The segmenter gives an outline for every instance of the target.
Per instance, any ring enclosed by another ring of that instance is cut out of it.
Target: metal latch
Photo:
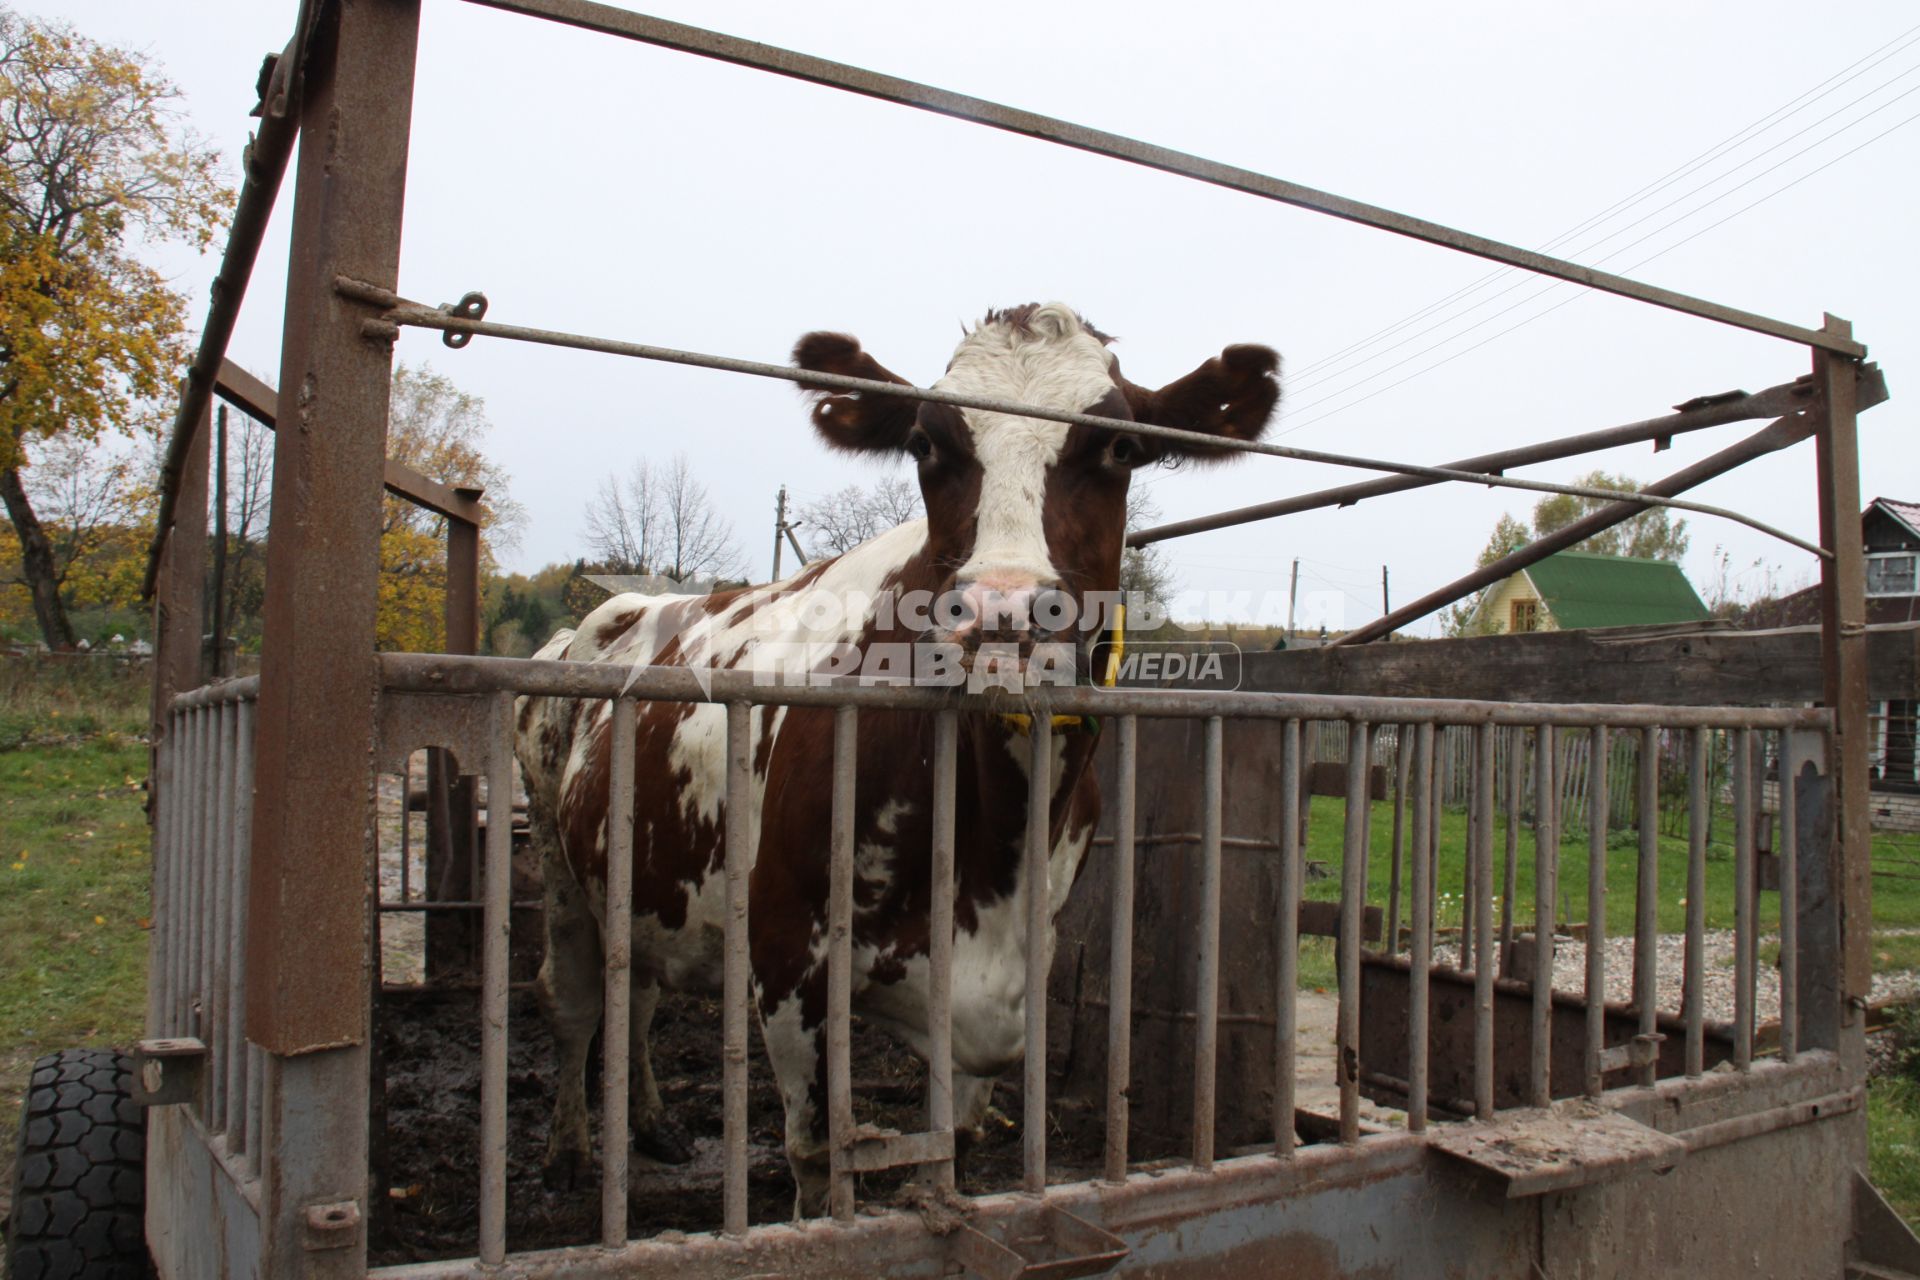
[[[141,1040],[134,1050],[134,1099],[141,1106],[160,1106],[193,1102],[199,1097],[207,1055],[206,1045],[196,1037]]]
[[[1042,1277],[1053,1280],[1100,1275],[1111,1271],[1128,1256],[1130,1249],[1120,1238],[1062,1209],[1042,1205],[1038,1222],[1024,1215],[993,1235],[962,1221],[947,1238],[953,1259],[984,1280],[1018,1280]]]

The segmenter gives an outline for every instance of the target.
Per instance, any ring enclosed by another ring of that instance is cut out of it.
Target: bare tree
[[[854,484],[798,508],[796,524],[815,557],[839,555],[922,514],[920,496],[916,485],[907,479],[885,476],[869,489]]]
[[[664,467],[643,459],[636,462],[623,479],[607,477],[587,506],[585,539],[596,560],[610,572],[633,575],[662,574],[677,581],[733,579],[743,575],[744,561],[729,523],[717,510],[707,490],[694,475],[684,454],[678,454]]]
[[[1140,597],[1164,610],[1174,586],[1174,571],[1163,548],[1158,543],[1126,548],[1122,554],[1120,589],[1129,598]],[[1144,485],[1135,484],[1129,489],[1126,507],[1126,530],[1130,533],[1157,523],[1162,513]]]

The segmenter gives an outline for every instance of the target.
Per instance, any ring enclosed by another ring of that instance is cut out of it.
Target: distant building
[[[1866,560],[1867,622],[1873,625],[1920,621],[1920,504],[1876,497],[1861,514]],[[1916,698],[1877,701],[1871,704],[1870,766],[1876,792],[1920,794],[1920,770],[1916,763]],[[1748,629],[1817,625],[1823,620],[1818,586],[1754,606],[1741,621]],[[1876,819],[1884,815],[1877,800]],[[1912,818],[1920,824],[1920,810]]]
[[[1490,587],[1474,610],[1467,629],[1471,633],[1490,634],[1705,621],[1712,616],[1678,565],[1671,562],[1562,550]]]

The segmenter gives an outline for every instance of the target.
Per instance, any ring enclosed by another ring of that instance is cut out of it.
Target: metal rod
[[[954,937],[956,783],[958,717],[953,711],[942,711],[934,715],[933,794],[931,817],[929,953],[929,1130],[952,1133],[954,1126],[951,1002]],[[936,1185],[951,1189],[955,1183],[955,1162],[951,1158],[936,1165],[933,1174]],[[1127,721],[1123,721],[1122,742],[1125,747]],[[1129,865],[1127,889],[1132,890]]]
[[[1410,726],[1402,724],[1395,728],[1395,769],[1393,795],[1391,852],[1386,936],[1386,949],[1391,955],[1399,950],[1405,821],[1406,795],[1411,758]]]
[[[855,1173],[847,1166],[854,1128],[850,1057],[852,933],[858,709],[844,706],[834,712],[831,800],[828,962],[827,1042],[830,1165],[829,1208],[836,1221],[851,1222],[855,1209]]]
[[[1334,645],[1361,644],[1390,634],[1394,629],[1504,579],[1556,553],[1575,546],[1598,533],[1632,518],[1647,509],[1639,496],[1629,500],[1616,501],[1589,514],[1340,637]],[[1799,413],[1776,420],[1759,431],[1647,487],[1644,493],[1671,495],[1685,491],[1758,458],[1790,447],[1814,434],[1811,414]],[[1795,544],[1824,559],[1830,554],[1794,538]]]
[[[1432,958],[1433,924],[1433,849],[1436,831],[1429,792],[1433,790],[1434,727],[1431,723],[1418,725],[1413,797],[1412,870],[1412,932],[1409,974],[1409,989],[1407,1125],[1410,1132],[1423,1132],[1427,1126],[1429,1066],[1429,993]]]
[[[343,277],[336,284],[343,296],[387,308],[377,323],[504,339],[790,381],[814,388],[890,396],[1065,423],[1202,446],[1213,451],[1226,450],[1421,478],[1633,504],[1633,513],[1653,505],[1732,520],[1818,556],[1827,555],[1820,546],[1744,514],[1724,508],[1677,498],[1657,490],[1633,491],[1520,479],[1489,472],[1464,471],[1215,435],[1028,404],[999,397],[976,396],[659,346],[461,317],[399,297],[388,290]]]
[[[1223,719],[1212,716],[1205,721],[1202,794],[1203,834],[1199,899],[1200,910],[1197,971],[1194,1081],[1193,1166],[1204,1171],[1213,1166],[1216,1103],[1220,962],[1223,796]]]
[[[1709,398],[1707,403],[1643,421],[1481,455],[1441,465],[1450,470],[1497,472],[1650,440],[1663,441],[1675,435],[1744,420],[1779,417],[1803,405],[1811,392],[1805,382],[1789,382],[1758,393]],[[1429,486],[1438,482],[1415,477],[1394,477],[1363,481],[1158,526],[1128,534],[1127,546],[1140,546],[1179,537],[1312,510],[1351,506],[1363,500]]]
[[[1508,728],[1508,761],[1505,810],[1506,820],[1500,918],[1498,965],[1503,967],[1510,962],[1513,944],[1522,805],[1526,759],[1524,730],[1517,725]]]
[[[1113,886],[1110,904],[1109,1007],[1104,1180],[1118,1184],[1126,1178],[1129,1119],[1128,1091],[1131,1079],[1131,1033],[1133,930],[1137,816],[1138,720],[1128,715],[1118,721],[1117,791],[1114,817]],[[1276,1098],[1280,1086],[1276,1076]]]
[[[246,908],[250,878],[248,869],[252,822],[253,732],[254,703],[236,703],[236,786],[234,810],[234,861],[231,893],[234,906],[229,940],[230,968],[228,1018],[230,1043],[224,1068],[227,1074],[229,1150],[244,1152],[255,1139],[251,1126],[247,1063],[249,1051],[244,1022],[246,971]]]
[[[233,910],[232,879],[235,795],[236,789],[234,728],[235,708],[231,705],[211,710],[217,757],[217,790],[214,800],[216,818],[212,844],[212,915],[207,942],[209,958],[209,1047],[213,1054],[207,1071],[210,1127],[217,1134],[227,1130],[227,1100],[225,1062],[231,1047],[229,965]]]
[[[1051,958],[1050,875],[1052,771],[1053,744],[1051,707],[1039,706],[1032,713],[1029,737],[1027,819],[1024,866],[1026,967],[1023,1144],[1023,1189],[1032,1194],[1044,1194],[1046,1186],[1046,990]]]
[[[180,902],[177,882],[181,842],[181,814],[187,783],[187,767],[181,747],[180,714],[163,711],[164,728],[160,740],[160,766],[158,782],[159,823],[156,838],[156,888],[155,919],[158,926],[156,968],[158,989],[154,1001],[154,1034],[167,1038],[178,1034],[176,949],[179,926]]]
[[[1780,942],[1779,963],[1780,989],[1780,1055],[1784,1063],[1796,1061],[1800,1027],[1798,1008],[1799,915],[1798,824],[1797,784],[1800,762],[1794,735],[1782,731],[1778,736],[1780,835],[1778,847],[1779,871]]]
[[[1588,898],[1585,989],[1586,1006],[1585,1087],[1589,1097],[1598,1099],[1604,1088],[1602,1057],[1605,1048],[1607,852],[1610,809],[1608,756],[1610,751],[1607,727],[1596,726],[1590,730],[1589,762],[1588,867]]]
[[[411,881],[412,842],[411,837],[412,819],[411,794],[412,763],[415,753],[409,753],[403,762],[400,778],[399,846],[400,864],[400,902],[405,904],[412,896]]]
[[[1634,973],[1634,1003],[1639,1015],[1638,1032],[1642,1035],[1656,1035],[1658,1023],[1659,762],[1660,752],[1660,730],[1650,725],[1640,730],[1637,778],[1639,818]],[[1658,1061],[1649,1061],[1639,1070],[1637,1084],[1651,1087],[1657,1079]]]
[[[1475,896],[1474,1070],[1475,1114],[1480,1120],[1492,1119],[1495,1104],[1494,1039],[1495,966],[1491,961],[1494,934],[1491,895],[1493,879],[1493,834],[1496,788],[1496,725],[1482,724],[1476,729],[1473,806],[1477,815],[1472,852]]]
[[[503,692],[492,699],[487,776],[487,815],[483,893],[486,906],[482,920],[482,998],[479,1239],[478,1254],[483,1265],[500,1266],[506,1253],[508,1004],[514,757],[514,697]]]
[[[603,1247],[618,1248],[627,1241],[629,1099],[632,969],[632,916],[634,837],[636,707],[630,700],[616,698],[610,705],[608,749],[610,788],[606,823],[605,904],[602,930],[604,969],[603,1018],[601,1222]]]
[[[723,1231],[731,1236],[745,1234],[749,1218],[747,1148],[748,1130],[750,957],[749,878],[757,835],[753,824],[751,708],[745,702],[730,702],[726,710],[726,816],[725,849],[726,912],[723,927],[723,1137],[726,1157],[723,1173]],[[834,839],[840,836],[840,723],[836,717]],[[849,775],[845,809],[850,853],[852,781]],[[850,758],[854,747],[854,716],[847,714],[846,748]],[[843,949],[839,956],[843,982],[850,982],[850,953]],[[843,1039],[849,1032],[844,1017],[840,1023]],[[850,938],[850,884],[847,922]],[[843,1072],[842,1087],[851,1088]],[[838,1012],[848,1012],[844,1002]]]
[[[1694,728],[1690,737],[1687,896],[1686,902],[1683,1013],[1685,1024],[1685,1070],[1688,1077],[1697,1077],[1704,1071],[1704,944],[1706,881],[1706,835],[1709,810],[1708,781],[1710,730]]]
[[[1755,1014],[1756,957],[1753,828],[1753,731],[1744,728],[1734,731],[1732,768],[1733,774],[1735,917],[1735,966],[1734,1059],[1737,1069],[1750,1071],[1752,1063]]]
[[[201,337],[177,407],[161,468],[160,503],[141,588],[142,601],[152,597],[166,540],[171,528],[187,461],[238,318],[253,269],[298,132],[299,112],[286,100],[264,104],[259,131],[243,152],[244,180],[235,208],[220,266],[211,289],[212,302],[201,329]],[[280,56],[289,71],[299,66],[303,33],[298,31]],[[289,100],[298,94],[298,72],[286,78]]]
[[[1486,816],[1478,802],[1478,776],[1470,772],[1469,785],[1466,791],[1467,823],[1467,840],[1461,868],[1461,922],[1458,941],[1458,966],[1464,972],[1476,969],[1477,917],[1480,913],[1479,859],[1478,852]],[[1477,725],[1468,751],[1478,752],[1478,730]]]
[[[1296,1145],[1296,1055],[1299,945],[1298,922],[1302,883],[1300,838],[1302,745],[1299,720],[1283,721],[1279,767],[1280,821],[1275,923],[1276,949],[1274,1108],[1273,1123],[1276,1156],[1292,1156]]]
[[[744,700],[770,705],[1002,712],[1010,708],[994,695],[957,695],[953,689],[860,683],[855,679],[816,677],[790,684],[763,683],[755,673],[737,670],[698,671],[676,666],[622,667],[596,663],[433,654],[382,653],[375,657],[383,687],[393,691],[450,694],[506,691],[537,696],[599,699],[626,696],[636,699],[712,703]],[[1570,726],[1659,724],[1828,729],[1832,715],[1818,707],[1766,708],[1670,707],[1646,704],[1510,702],[1196,690],[1062,687],[1045,691],[1053,714],[1136,715],[1163,718],[1301,719],[1442,721],[1462,725],[1482,723]]]
[[[189,1003],[187,1023],[193,1035],[204,1040],[207,1033],[207,970],[204,961],[209,925],[208,899],[211,879],[210,850],[214,818],[213,807],[217,773],[216,755],[209,720],[212,708],[202,708],[192,713],[192,747],[196,760],[196,774],[193,798],[193,830],[190,852],[189,930],[186,963],[189,976],[187,991]],[[191,1105],[198,1114],[203,1104],[199,1098]]]
[[[1339,1135],[1341,1143],[1350,1145],[1359,1141],[1359,997],[1362,909],[1366,892],[1369,794],[1368,788],[1370,725],[1361,720],[1348,724],[1347,762],[1338,946],[1337,1066],[1339,1090]]]
[[[1248,170],[974,97],[585,0],[475,0],[489,7],[527,14],[960,119],[1280,202],[1534,272],[1730,325],[1851,356],[1864,355],[1865,349],[1845,336],[1788,324],[1636,281]]]
[[[1529,1091],[1530,1106],[1543,1107],[1551,1104],[1551,1000],[1555,946],[1555,886],[1559,838],[1557,817],[1556,736],[1552,726],[1540,726],[1536,736],[1536,776],[1534,962],[1532,985]]]

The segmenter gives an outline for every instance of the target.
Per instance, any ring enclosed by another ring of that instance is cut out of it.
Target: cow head
[[[1058,620],[1088,621],[1087,595],[1118,589],[1127,493],[1132,471],[1150,463],[1178,460],[1214,461],[1234,457],[1234,450],[896,397],[809,387],[816,397],[811,421],[829,445],[852,453],[907,453],[915,462],[927,516],[929,557],[944,573],[938,589],[960,607],[944,619],[948,637],[973,650],[984,640],[1015,640],[1026,646],[1064,630]],[[989,313],[960,343],[936,389],[1191,431],[1233,440],[1254,440],[1263,432],[1279,397],[1277,352],[1264,346],[1235,345],[1158,391],[1141,387],[1123,378],[1106,337],[1064,304],[1049,302]],[[850,335],[816,332],[798,342],[793,360],[805,370],[908,384],[878,363]]]

